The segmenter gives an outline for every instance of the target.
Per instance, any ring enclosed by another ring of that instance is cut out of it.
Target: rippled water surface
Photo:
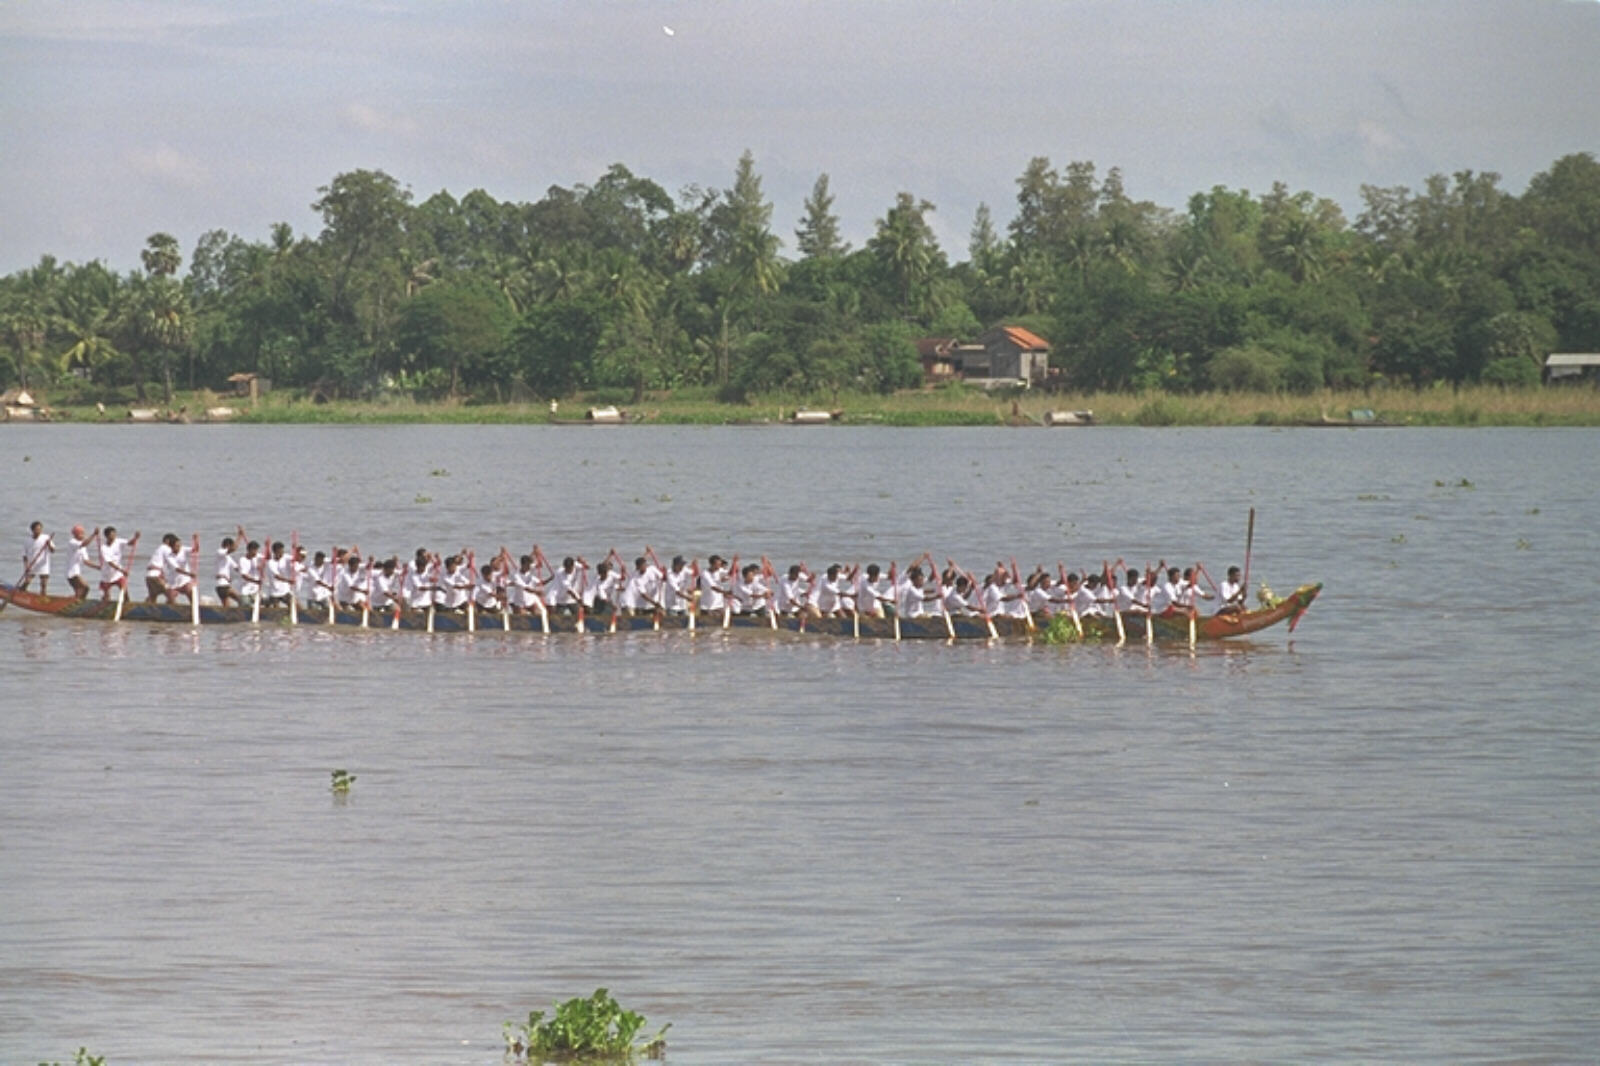
[[[669,1061],[681,1064],[1011,1061],[1592,1061],[1600,1044],[1600,672],[1594,662],[1600,432],[1554,430],[940,430],[587,427],[51,427],[0,428],[0,546],[13,579],[27,522],[106,524],[215,539],[241,521],[254,534],[408,554],[418,546],[638,552],[904,562],[926,548],[977,569],[1014,554],[1022,564],[1203,559],[1214,574],[1243,558],[1247,510],[1257,509],[1252,582],[1328,584],[1297,632],[1188,649],[856,643],[703,632],[590,638],[123,625],[0,613],[0,1062],[66,1058],[80,1045],[126,1063],[499,1063],[501,1022],[601,985],[670,1031]],[[329,792],[331,768],[358,775],[346,801]]]

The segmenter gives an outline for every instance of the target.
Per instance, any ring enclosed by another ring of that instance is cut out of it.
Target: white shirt
[[[812,603],[821,614],[831,614],[838,610],[840,602],[836,582],[829,580],[825,575],[817,581],[812,594]]]
[[[119,537],[109,544],[103,544],[101,548],[102,572],[102,583],[113,583],[125,580],[126,576],[124,565],[129,545],[129,540]]]
[[[569,605],[579,602],[580,594],[578,584],[583,573],[575,567],[571,571],[557,570],[551,578],[548,588],[548,599],[551,604],[557,606]]]
[[[288,553],[276,558],[269,559],[266,564],[266,597],[270,599],[285,597],[291,595],[293,562]]]
[[[329,557],[318,572],[314,566],[306,568],[305,573],[309,580],[309,601],[316,604],[326,604],[332,596],[337,582],[336,563]]]
[[[255,596],[259,590],[262,556],[258,553],[253,556],[242,556],[237,560],[235,570],[235,591],[242,596]]]
[[[720,566],[716,569],[702,572],[701,577],[702,598],[701,609],[709,612],[721,612],[725,605],[725,594],[728,590],[726,568]]]
[[[1231,605],[1242,607],[1246,606],[1246,590],[1241,582],[1235,582],[1225,579],[1221,585],[1220,590],[1224,606]]]
[[[190,547],[181,545],[176,551],[168,550],[164,579],[169,589],[179,589],[191,583],[194,578],[193,572],[195,568],[192,562]]]
[[[686,610],[694,588],[695,582],[693,572],[686,566],[681,568],[675,573],[669,572],[662,583],[661,592],[662,603],[667,610],[676,613],[680,613]]]
[[[735,612],[740,613],[752,613],[766,608],[767,589],[761,576],[757,574],[750,582],[746,583],[740,578],[734,581],[733,591]]]
[[[67,578],[80,577],[84,568],[91,565],[89,561],[89,554],[90,546],[96,542],[86,536],[83,540],[71,539],[72,557],[67,574]]]
[[[915,618],[923,616],[925,612],[924,590],[916,586],[909,579],[901,582],[898,598],[897,608],[899,615],[904,618]]]
[[[797,610],[808,601],[809,595],[805,575],[801,574],[792,579],[785,575],[778,579],[776,590],[776,609],[782,613],[789,613]]]
[[[226,548],[219,547],[216,552],[215,584],[219,586],[230,585],[236,585],[238,565],[234,558]]]
[[[42,577],[50,575],[50,563],[53,547],[49,533],[42,533],[37,537],[33,538],[24,553],[24,562],[29,574]]]
[[[358,565],[353,572],[348,565],[339,568],[334,582],[336,601],[343,605],[359,605],[365,601],[368,581],[367,571]]]
[[[145,574],[147,578],[158,578],[164,581],[170,565],[171,555],[171,549],[163,542],[157,546],[150,556]]]

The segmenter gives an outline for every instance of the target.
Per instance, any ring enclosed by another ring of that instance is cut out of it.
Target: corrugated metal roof
[[[1049,343],[1037,335],[1024,328],[1015,326],[1002,327],[1004,333],[1015,343],[1023,349],[1049,349]]]
[[[1545,364],[1546,368],[1571,367],[1588,367],[1593,366],[1600,367],[1600,353],[1557,353],[1547,357]]]

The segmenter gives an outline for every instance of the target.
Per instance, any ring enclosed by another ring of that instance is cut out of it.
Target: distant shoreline
[[[1481,385],[1450,389],[1379,388],[1294,395],[1279,393],[988,393],[968,388],[937,388],[884,395],[845,393],[835,396],[761,396],[744,403],[721,403],[705,389],[649,393],[636,405],[610,391],[562,399],[554,416],[547,401],[497,404],[393,396],[377,400],[316,402],[296,396],[270,394],[253,408],[248,400],[201,391],[174,395],[172,419],[158,402],[108,405],[103,413],[92,405],[43,402],[54,421],[72,423],[129,423],[129,409],[140,408],[146,421],[222,421],[261,424],[582,424],[590,407],[617,407],[631,425],[785,424],[798,410],[835,416],[834,423],[896,427],[973,426],[1041,427],[1052,413],[1092,414],[1092,426],[1413,426],[1600,426],[1600,389],[1584,385],[1516,390]],[[208,420],[204,412],[230,407],[232,414]]]

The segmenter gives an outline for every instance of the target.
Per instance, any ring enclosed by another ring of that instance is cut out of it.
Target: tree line
[[[1554,350],[1600,351],[1600,166],[1591,152],[1563,156],[1514,195],[1490,172],[1431,176],[1421,188],[1362,186],[1362,211],[1352,223],[1333,201],[1277,184],[1260,196],[1219,186],[1193,195],[1181,212],[1129,198],[1119,170],[1034,158],[1016,180],[1016,214],[1002,233],[985,204],[976,211],[965,259],[952,263],[928,223],[934,204],[900,192],[859,250],[842,241],[828,174],[819,175],[793,231],[794,256],[786,256],[751,153],[744,153],[726,190],[689,186],[675,195],[618,163],[590,185],[555,186],[533,204],[441,191],[419,203],[397,179],[374,169],[341,173],[318,191],[319,234],[298,234],[281,222],[258,242],[217,229],[202,235],[187,260],[172,235],[154,233],[140,254],[142,268],[121,274],[98,262],[62,263],[52,257],[0,279],[0,383],[64,387],[86,396],[132,387],[140,399],[180,387],[224,388],[230,374],[254,372],[282,385],[358,397],[383,389],[495,399],[559,396],[586,389],[648,390],[710,385],[726,400],[763,392],[887,391],[919,385],[918,337],[971,338],[992,324],[1020,324],[1051,340],[1054,380],[1079,390],[1312,390],[1377,382],[1537,384],[1542,357]]]

